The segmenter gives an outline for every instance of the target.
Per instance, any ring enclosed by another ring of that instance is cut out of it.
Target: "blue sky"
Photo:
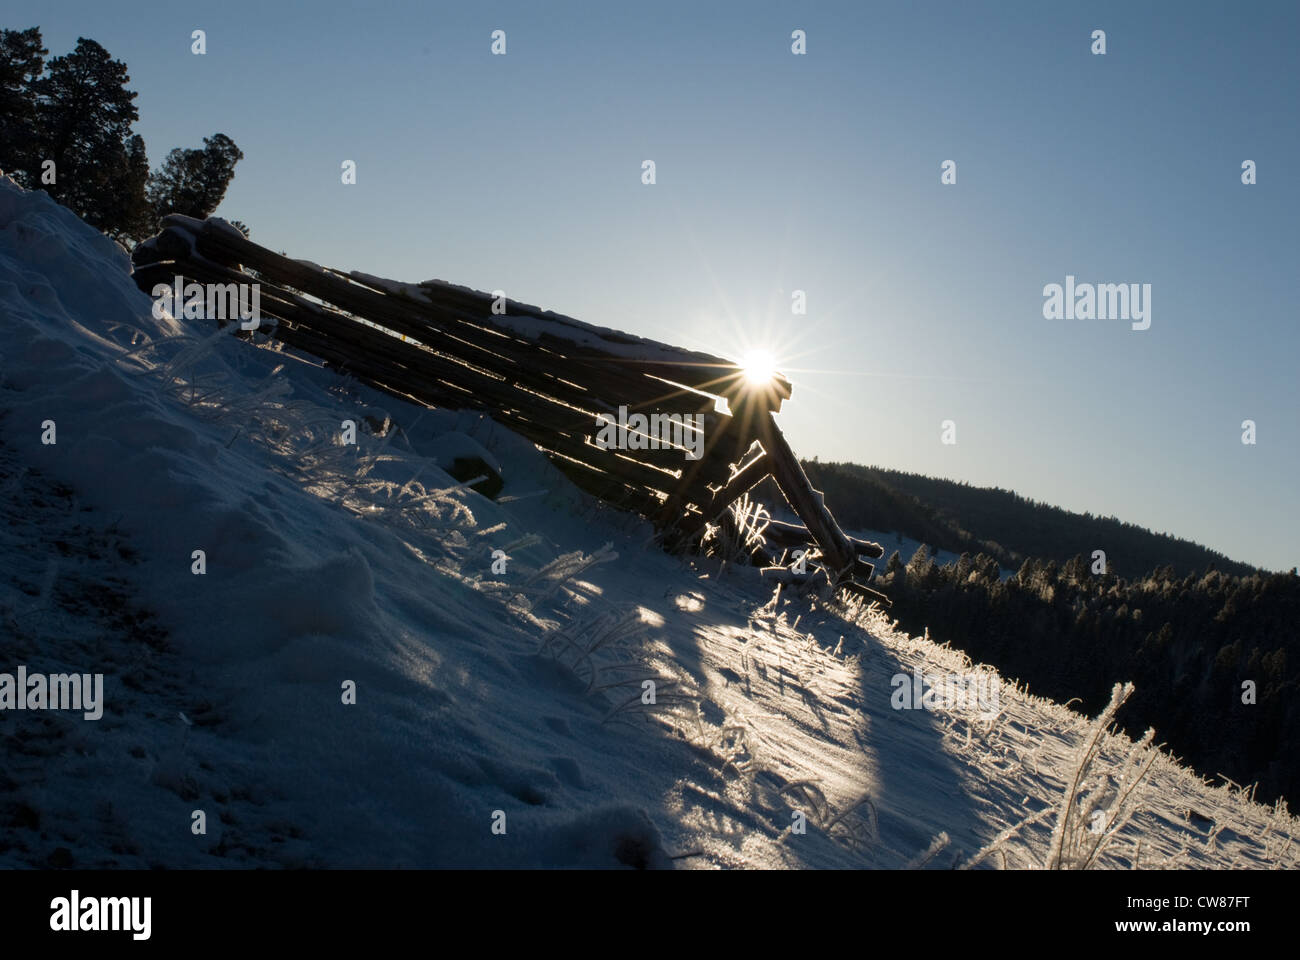
[[[223,131],[246,153],[220,214],[249,223],[255,240],[299,258],[410,280],[437,277],[506,294],[604,325],[737,358],[748,346],[771,346],[796,386],[780,422],[799,455],[862,462],[1013,489],[1031,498],[1175,533],[1272,569],[1296,566],[1300,536],[1296,294],[1300,82],[1292,48],[1300,29],[1300,5],[1161,3],[664,3],[225,3],[202,10],[170,3],[8,2],[4,27],[40,26],[53,55],[89,35],[128,64],[152,161]],[[1134,332],[1124,320],[1044,320],[1042,288],[1070,274],[1083,282],[1152,284],[1152,327]],[[790,315],[792,290],[807,291],[807,316]],[[190,54],[191,30],[207,31],[207,55]],[[489,54],[492,30],[506,30],[507,55]],[[1107,31],[1107,55],[1090,54],[1092,30]],[[357,161],[357,185],[340,184],[340,163]],[[1241,185],[1241,161],[1258,163],[1258,184]],[[793,29],[807,31],[807,55],[791,55]],[[1242,420],[1257,421],[1258,444],[1241,444]],[[957,161],[957,184],[940,184],[940,163]],[[940,423],[955,420],[957,444],[942,445]],[[640,183],[644,159],[656,161],[657,184]]]

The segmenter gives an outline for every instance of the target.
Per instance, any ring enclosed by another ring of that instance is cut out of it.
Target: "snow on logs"
[[[136,283],[147,292],[178,277],[200,284],[258,283],[262,310],[277,322],[260,331],[390,393],[428,405],[480,409],[535,443],[577,484],[605,500],[650,517],[671,542],[673,532],[687,531],[691,540],[741,494],[769,473],[805,526],[782,525],[779,540],[817,542],[831,576],[881,601],[885,597],[861,585],[872,569],[861,557],[879,557],[879,546],[849,539],[838,527],[771,418],[791,394],[791,383],[778,372],[759,385],[749,381],[736,363],[590,324],[527,304],[437,280],[411,284],[359,272],[345,273],[283,256],[254,243],[225,221],[171,215],[162,220],[163,232],[139,245],[133,255]]]

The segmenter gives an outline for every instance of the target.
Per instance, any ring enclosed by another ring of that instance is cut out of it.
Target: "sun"
[[[741,366],[744,379],[751,385],[769,384],[777,372],[775,358],[770,351],[758,349],[748,351],[742,361]]]

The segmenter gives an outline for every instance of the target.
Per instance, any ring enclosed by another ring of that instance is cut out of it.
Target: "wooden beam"
[[[789,546],[817,542],[804,525],[776,520],[772,520],[768,527],[768,538],[782,546]],[[884,549],[880,544],[849,536],[848,539],[858,557],[879,558],[884,555]]]
[[[523,316],[540,330],[535,337],[524,337],[491,318],[491,295],[446,284],[418,284],[429,303],[384,293],[349,279],[339,271],[318,270],[253,243],[237,231],[213,221],[197,221],[180,217],[163,218],[166,228],[194,235],[199,254],[227,264],[244,264],[277,281],[299,288],[352,311],[351,302],[367,300],[372,304],[401,301],[427,314],[456,322],[457,335],[476,342],[484,335],[497,338],[496,347],[506,350],[511,343],[524,346],[534,355],[538,347],[550,347],[577,364],[594,364],[623,379],[625,389],[644,388],[629,376],[636,373],[640,379],[659,378],[707,392],[729,397],[754,390],[746,384],[736,363],[706,354],[674,348],[587,324],[516,301],[509,301],[510,316]],[[770,388],[762,392],[763,401],[779,407],[780,399],[791,395],[789,381],[777,373]],[[665,359],[643,359],[627,349],[641,344],[665,355]]]
[[[694,502],[699,509],[697,513],[681,514],[665,532],[665,540],[675,547],[689,542],[718,517],[736,500],[747,493],[770,475],[770,466],[766,461],[766,454],[761,454],[751,460],[702,503],[703,497],[688,497],[689,502]]]
[[[826,506],[822,495],[814,489],[779,429],[769,414],[759,419],[760,441],[769,454],[772,476],[791,507],[804,523],[810,534],[821,550],[831,581],[836,584],[852,576],[857,555],[854,545],[838,526]]]

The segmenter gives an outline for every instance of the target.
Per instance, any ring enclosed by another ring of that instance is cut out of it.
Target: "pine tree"
[[[145,145],[142,137],[134,135],[127,141],[121,173],[116,179],[116,206],[108,232],[117,239],[132,242],[143,240],[154,233],[156,222],[146,196],[146,187],[150,173]]]
[[[929,590],[934,588],[940,578],[938,572],[939,568],[931,558],[926,546],[923,542],[917,549],[905,567],[909,588],[915,587],[920,590]]]
[[[1076,586],[1086,581],[1088,566],[1081,554],[1076,554],[1065,563],[1061,573],[1061,578],[1063,582],[1071,586]]]
[[[929,554],[925,543],[920,543],[906,567],[909,576],[923,574],[930,563]]]
[[[958,559],[954,573],[954,582],[959,585],[965,583],[969,576],[973,568],[973,558],[969,552],[963,552]]]
[[[155,217],[159,219],[173,212],[202,220],[212,214],[220,203],[234,174],[234,166],[244,155],[229,137],[219,133],[204,139],[203,149],[173,149],[167,156],[162,167],[149,178],[148,196]]]
[[[121,232],[128,214],[121,196],[121,179],[127,176],[130,165],[126,143],[132,123],[138,119],[134,92],[125,89],[129,79],[124,63],[114,60],[98,42],[80,37],[73,53],[50,60],[48,74],[36,81],[40,158],[55,161],[55,183],[43,185],[55,200],[67,206],[89,223],[106,232]]]
[[[39,27],[22,31],[0,30],[0,168],[11,174],[24,186],[30,188],[38,185],[40,170],[35,83],[44,71],[44,59],[48,52],[43,46]]]

